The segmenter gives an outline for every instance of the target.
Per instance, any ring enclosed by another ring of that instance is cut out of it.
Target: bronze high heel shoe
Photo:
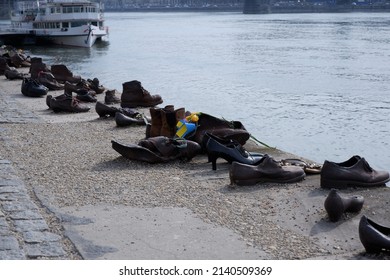
[[[333,222],[337,222],[345,212],[359,212],[362,208],[364,201],[364,197],[359,195],[347,196],[342,195],[335,189],[331,189],[331,190],[326,199],[324,203],[324,206],[328,214],[329,219]]]
[[[259,154],[253,155],[245,150],[239,143],[233,140],[229,139],[223,139],[216,136],[210,133],[206,133],[206,136],[209,138],[206,145],[206,151],[208,155],[208,162],[212,162],[212,169],[216,171],[216,161],[218,158],[222,158],[231,163],[235,161],[246,164],[253,165],[259,162],[263,155]]]
[[[378,253],[384,251],[390,252],[390,228],[380,225],[363,215],[360,221],[359,226],[359,237],[367,253]]]

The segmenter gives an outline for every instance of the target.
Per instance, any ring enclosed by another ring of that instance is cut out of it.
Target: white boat
[[[108,34],[108,28],[104,26],[104,17],[102,4],[85,0],[47,0],[45,1],[19,1],[14,3],[15,7],[11,11],[11,25],[1,28],[0,26],[0,37],[5,44],[26,43],[36,43],[47,42],[61,45],[83,47],[91,47],[95,42]]]

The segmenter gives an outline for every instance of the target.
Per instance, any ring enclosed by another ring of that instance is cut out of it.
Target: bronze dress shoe
[[[115,115],[115,121],[117,126],[120,127],[124,127],[134,125],[146,125],[146,121],[148,120],[145,120],[143,115],[139,113],[137,113],[133,116],[131,117],[124,114],[120,112],[116,112]]]
[[[232,185],[235,184],[243,186],[244,185],[253,185],[259,183],[265,183],[269,182],[278,183],[291,183],[301,181],[305,176],[305,172],[301,167],[295,166],[283,166],[278,162],[268,155],[264,155],[258,163],[254,165],[250,165],[237,162],[233,162],[230,169],[229,174],[230,180]]]
[[[38,73],[38,81],[45,86],[50,90],[60,90],[64,89],[64,85],[58,82],[50,72],[44,72],[42,71]]]
[[[342,216],[346,212],[358,212],[362,209],[364,201],[364,197],[359,195],[347,196],[340,194],[336,189],[332,189],[328,195],[324,203],[325,210],[327,211],[329,219],[333,222],[337,222]]]
[[[49,107],[55,112],[74,112],[72,113],[88,112],[91,108],[83,104],[80,104],[78,100],[74,97],[64,94],[57,97],[52,97],[49,99],[50,105]]]
[[[38,82],[38,81],[31,78],[24,78],[21,87],[21,91],[23,95],[30,97],[41,97],[45,95],[47,95],[49,89],[43,85]]]
[[[367,161],[363,158],[359,156],[355,155],[345,162],[337,163],[332,162],[325,160],[321,170],[321,187],[326,188],[336,188],[359,187],[369,187],[382,186],[386,184],[390,179],[389,172],[385,171],[377,171],[370,167]]]
[[[128,159],[152,163],[163,163],[179,159],[188,161],[200,153],[201,149],[199,144],[195,142],[183,139],[175,139],[162,136],[157,136],[142,140],[137,145],[133,144],[125,144],[112,140],[112,148],[124,157]]]
[[[360,240],[364,247],[367,253],[376,253],[385,252],[390,253],[390,227],[386,227],[382,225],[376,223],[370,219],[363,215],[360,221],[359,226],[359,236]]]
[[[7,79],[12,80],[18,79],[23,80],[24,78],[24,74],[19,72],[15,69],[10,69],[12,70],[5,70],[4,74]]]
[[[97,101],[95,107],[95,109],[99,117],[115,117],[117,112],[119,112],[126,116],[131,117],[133,117],[140,113],[136,110],[131,108],[120,108],[113,106],[109,106],[99,101]]]

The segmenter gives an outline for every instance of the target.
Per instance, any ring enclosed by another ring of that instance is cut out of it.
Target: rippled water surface
[[[321,162],[326,159],[333,161],[343,161],[355,154],[363,155],[374,168],[390,170],[390,19],[387,13],[307,14],[244,15],[240,13],[108,13],[105,18],[110,30],[108,41],[94,46],[91,50],[68,48],[34,48],[28,49],[35,55],[43,56],[48,63],[65,63],[76,73],[86,77],[98,77],[105,86],[122,91],[122,82],[138,79],[153,94],[161,94],[165,104],[172,104],[193,111],[202,111],[229,119],[240,120],[255,137],[272,146]]]

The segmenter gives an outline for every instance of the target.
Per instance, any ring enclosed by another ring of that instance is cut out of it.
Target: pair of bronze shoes
[[[175,160],[186,160],[188,161],[200,153],[201,149],[200,145],[197,143],[189,140],[181,139],[176,139],[163,136],[155,136],[157,137],[152,137],[139,141],[138,145],[132,144],[126,144],[113,140],[112,141],[112,148],[124,157],[128,159],[152,163],[163,163]]]
[[[390,252],[390,228],[379,224],[370,219],[364,215],[360,218],[359,227],[359,238],[367,253],[373,253]],[[363,206],[364,200],[363,196],[357,195],[348,196],[340,193],[335,189],[332,188],[326,199],[324,205],[329,217],[330,221],[335,222],[339,221],[342,216],[347,212],[360,212]]]
[[[113,106],[109,106],[99,101],[96,104],[95,109],[100,118],[107,117],[114,117],[116,122],[117,126],[124,127],[134,125],[146,125],[150,119],[149,119],[140,113],[136,110],[132,108],[120,108]]]

